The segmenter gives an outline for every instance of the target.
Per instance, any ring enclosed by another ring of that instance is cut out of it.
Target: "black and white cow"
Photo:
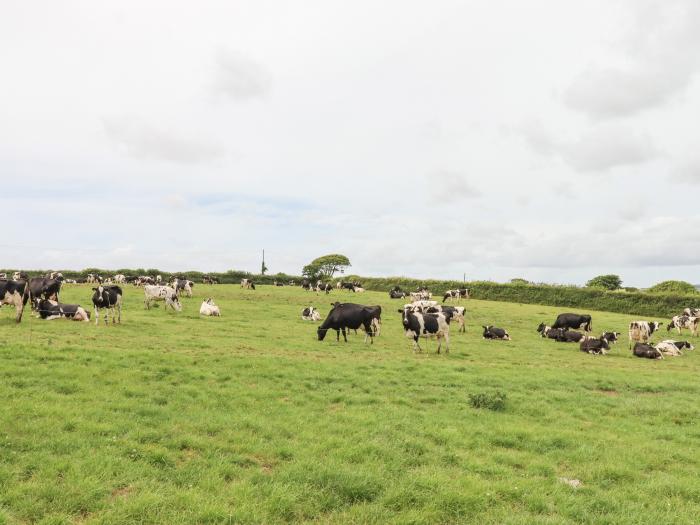
[[[511,340],[511,339],[508,333],[505,329],[500,328],[490,325],[485,326],[481,326],[484,330],[482,335],[484,339],[490,339]]]
[[[564,330],[556,339],[557,342],[572,343],[570,342],[576,343],[581,342],[581,340],[587,337],[587,336],[580,332],[572,330]],[[556,330],[562,330],[561,328]]]
[[[340,303],[336,302],[321,326],[317,330],[318,340],[323,341],[328,330],[332,329],[336,331],[338,342],[341,330],[346,344],[347,340],[346,330],[351,329],[356,330],[361,327],[365,330],[366,334],[365,339],[365,344],[369,335],[372,344],[374,335],[372,327],[373,319],[377,318],[381,318],[381,306],[369,306],[350,303]]]
[[[175,277],[169,285],[175,289],[177,294],[184,293],[188,297],[192,297],[192,288],[195,284],[191,281],[186,279],[176,278]]]
[[[164,310],[167,311],[168,306],[179,312],[182,310],[182,306],[180,302],[175,289],[169,286],[157,285],[146,285],[144,288],[145,299],[144,303],[146,308],[150,309],[152,303],[164,300],[165,306]]]
[[[398,290],[392,290],[390,291],[389,292],[389,297],[392,299],[401,299],[406,297],[406,293],[402,291]]]
[[[200,307],[200,315],[220,317],[221,315],[220,309],[214,302],[212,298],[208,298],[204,301],[203,301]]]
[[[586,353],[600,355],[606,355],[609,348],[609,342],[604,338],[600,338],[586,337],[581,340],[580,345],[580,350]]]
[[[23,280],[16,281],[0,280],[0,305],[11,305],[15,307],[15,319],[17,323],[21,322],[24,308],[30,296],[27,282]]]
[[[323,282],[319,280],[316,285],[315,290],[318,294],[320,292],[324,292],[328,295],[331,291],[333,286],[329,283],[323,283]]]
[[[450,321],[455,320],[458,324],[458,332],[466,332],[465,317],[466,311],[465,307],[461,306],[433,305],[423,310],[427,313],[443,313],[450,318]]]
[[[685,308],[683,312],[683,314],[689,317],[700,317],[700,308]]]
[[[101,285],[91,289],[94,291],[92,299],[95,312],[95,324],[99,324],[99,315],[100,309],[105,309],[104,320],[107,325],[110,311],[112,315],[112,323],[115,323],[115,318],[121,324],[122,294],[123,296],[122,288],[116,285],[108,286]]]
[[[636,342],[633,349],[633,355],[637,357],[643,358],[654,359],[664,359],[663,354],[660,350],[653,346],[645,343],[640,342]]]
[[[686,329],[690,330],[693,337],[696,337],[698,334],[698,327],[700,323],[700,317],[689,316],[684,314],[685,315],[678,315],[673,317],[670,322],[667,326],[667,331],[669,331],[673,328],[677,329],[678,333],[680,334],[682,329]]]
[[[414,352],[422,350],[419,344],[419,337],[436,337],[438,341],[438,345],[437,354],[441,352],[442,339],[445,339],[446,349],[446,353],[449,353],[449,329],[450,317],[441,312],[431,313],[423,313],[411,311],[411,309],[406,308],[398,310],[402,315],[402,322],[406,337],[413,339],[414,343],[413,348]]]
[[[29,293],[32,300],[32,307],[34,307],[33,299],[38,298],[50,299],[58,301],[58,297],[61,287],[61,281],[43,277],[36,277],[30,279],[28,283]]]
[[[302,311],[302,320],[309,321],[318,321],[322,320],[320,312],[312,306],[309,306]]]
[[[242,278],[240,284],[241,288],[255,290],[255,285],[251,280],[247,278]]]
[[[690,350],[694,350],[694,346],[690,342],[686,341],[681,341],[665,340],[655,345],[655,348],[665,355],[674,356],[681,356],[684,349]]]
[[[658,331],[662,323],[654,321],[634,321],[629,324],[629,348],[632,348],[632,342],[640,342],[644,343],[648,342],[651,336],[654,332]]]
[[[601,338],[605,338],[608,342],[609,343],[613,343],[613,344],[617,343],[618,340],[621,334],[622,333],[616,332],[605,331],[601,336]]]
[[[51,300],[37,298],[33,300],[36,302],[36,309],[41,319],[48,320],[63,318],[70,319],[76,321],[81,321],[90,322],[89,313],[79,305],[63,304]]]
[[[423,289],[418,291],[410,293],[410,297],[412,301],[431,300],[432,298],[432,293],[427,290]]]
[[[587,332],[592,331],[592,319],[590,315],[584,315],[572,313],[565,313],[557,316],[552,328],[582,329]]]
[[[29,277],[27,273],[22,271],[17,271],[13,273],[13,275],[12,280],[16,281],[21,280],[28,281]]]
[[[450,299],[457,299],[455,300],[464,299],[469,299],[469,294],[468,289],[465,288],[463,289],[447,290],[444,295],[443,299],[443,303]]]

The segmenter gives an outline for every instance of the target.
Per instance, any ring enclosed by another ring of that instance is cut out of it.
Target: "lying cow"
[[[157,285],[147,285],[144,287],[145,299],[144,304],[147,309],[150,309],[152,303],[160,301],[165,301],[165,311],[169,307],[179,312],[182,310],[182,306],[179,300],[175,289],[169,286]]]
[[[629,324],[629,348],[632,348],[632,342],[639,342],[646,343],[654,332],[659,330],[662,323],[653,321],[634,321]]]
[[[30,296],[27,282],[23,280],[16,281],[0,280],[0,305],[6,304],[14,306],[16,315],[15,319],[17,323],[21,322],[24,308]]]
[[[309,321],[318,321],[322,320],[320,312],[312,306],[309,306],[302,311],[302,320]]]
[[[406,297],[406,293],[402,291],[398,290],[390,290],[389,295],[390,299],[401,299]]]
[[[208,298],[201,303],[199,314],[206,316],[213,316],[220,317],[221,315],[219,307],[215,304],[212,298]]]
[[[584,337],[580,343],[580,350],[587,353],[591,354],[602,355],[606,355],[609,348],[609,342],[604,338]]]
[[[557,316],[552,328],[582,329],[587,332],[592,331],[592,319],[590,315],[585,315],[570,313],[565,313]]]
[[[633,349],[633,355],[637,357],[643,358],[654,359],[663,359],[663,355],[661,351],[655,347],[651,345],[644,343],[640,342],[636,342]]]
[[[696,337],[698,334],[698,327],[700,323],[700,317],[689,316],[684,314],[685,315],[678,315],[673,317],[670,322],[667,326],[667,332],[674,328],[676,329],[680,335],[682,329],[686,329],[690,330],[693,337]]]
[[[94,293],[92,299],[93,304],[95,311],[95,324],[99,324],[99,313],[100,309],[107,309],[104,316],[105,324],[108,324],[109,311],[112,315],[112,323],[115,323],[115,317],[121,324],[121,319],[122,297],[123,293],[121,287],[117,286],[101,286],[93,288]]]
[[[414,312],[409,309],[398,310],[402,315],[402,322],[405,332],[406,337],[412,338],[414,342],[413,352],[422,351],[418,341],[420,337],[436,337],[438,341],[438,345],[437,354],[441,352],[442,339],[445,339],[446,349],[446,353],[449,353],[449,317],[442,313],[424,313]]]
[[[484,330],[482,335],[484,339],[488,339],[490,340],[494,339],[505,340],[511,340],[510,336],[505,329],[500,328],[490,325],[485,326],[481,326]]]
[[[580,343],[583,339],[589,337],[578,331],[570,330],[564,330],[556,340],[557,342],[572,343]]]
[[[458,300],[461,299],[468,299],[469,297],[468,289],[464,288],[466,289],[447,290],[444,295],[443,299],[443,303],[450,299],[454,299]]]
[[[694,346],[690,342],[686,341],[681,341],[665,340],[655,345],[655,348],[665,355],[674,356],[682,356],[682,349],[694,350]]]
[[[621,333],[617,332],[613,332],[607,331],[602,334],[601,338],[605,338],[608,342],[609,343],[617,343],[618,340],[621,334]]]
[[[90,322],[89,313],[79,305],[62,304],[52,300],[37,298],[35,299],[36,309],[40,318],[46,320],[52,320],[62,318],[71,319],[75,321],[81,321]]]
[[[338,342],[341,330],[345,341],[347,344],[347,338],[346,331],[350,329],[356,330],[362,326],[366,332],[365,343],[369,335],[372,345],[374,334],[372,327],[372,320],[376,318],[381,318],[381,306],[368,306],[349,303],[340,303],[336,302],[323,323],[317,330],[318,340],[323,341],[328,330],[332,329],[336,331]]]

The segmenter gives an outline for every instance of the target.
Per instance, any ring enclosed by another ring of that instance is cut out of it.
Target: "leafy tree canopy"
[[[586,283],[587,287],[603,288],[609,290],[617,290],[621,288],[622,282],[621,278],[617,275],[611,274],[605,275],[600,275],[593,278]]]
[[[684,295],[697,293],[695,286],[690,283],[685,281],[668,280],[658,283],[647,290],[652,293],[667,293]]]
[[[341,254],[329,254],[317,258],[302,268],[302,275],[311,279],[331,279],[336,272],[343,271],[348,267],[351,266],[349,259],[345,256]]]
[[[531,282],[525,279],[521,278],[514,278],[510,280],[511,285],[512,284],[527,285],[532,284]]]

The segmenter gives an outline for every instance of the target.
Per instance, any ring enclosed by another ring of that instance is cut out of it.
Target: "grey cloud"
[[[220,49],[217,54],[217,67],[214,88],[215,92],[239,100],[244,100],[263,97],[267,95],[271,87],[271,78],[269,73],[257,63],[229,50]]]
[[[466,199],[472,199],[479,198],[481,194],[480,190],[471,184],[464,175],[456,172],[442,170],[432,174],[427,177],[427,183],[431,188],[431,195],[434,201],[450,204],[462,201]]]
[[[672,180],[680,182],[695,183],[700,183],[700,159],[693,159],[682,164],[674,169],[671,176]]]
[[[144,123],[140,123],[131,118],[104,118],[103,125],[106,135],[123,149],[129,155],[136,158],[162,160],[178,163],[193,164],[209,161],[221,157],[224,153],[223,148],[217,144],[210,144],[197,140],[178,136],[171,132],[160,129]]]

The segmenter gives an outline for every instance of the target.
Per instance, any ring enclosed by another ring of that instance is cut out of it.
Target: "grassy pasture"
[[[0,309],[0,524],[31,523],[328,523],[698,523],[700,507],[699,349],[679,358],[651,361],[631,357],[624,338],[606,358],[581,354],[576,346],[541,340],[535,330],[539,321],[552,321],[561,308],[468,300],[468,333],[453,333],[450,355],[435,355],[436,342],[423,343],[425,353],[414,355],[401,329],[398,308],[403,301],[390,301],[385,293],[334,292],[328,297],[290,288],[259,287],[255,292],[232,285],[195,285],[195,298],[183,299],[184,311],[143,310],[143,291],[127,285],[122,326],[107,326],[58,320],[47,322],[28,317],[16,326],[9,307]],[[301,308],[313,302],[325,314],[334,299],[383,305],[383,332],[373,346],[362,344],[363,334],[351,335],[349,344],[336,343],[333,331],[321,344],[314,335],[317,324],[300,321]],[[502,391],[507,397],[504,411],[471,408],[469,395]],[[630,316],[592,312],[595,332],[612,329],[625,333]],[[513,342],[482,341],[479,325],[488,323],[509,329]],[[89,305],[90,286],[67,285],[61,300]],[[212,295],[225,317],[198,318],[200,301]],[[558,478],[580,479],[582,487],[573,488]]]

